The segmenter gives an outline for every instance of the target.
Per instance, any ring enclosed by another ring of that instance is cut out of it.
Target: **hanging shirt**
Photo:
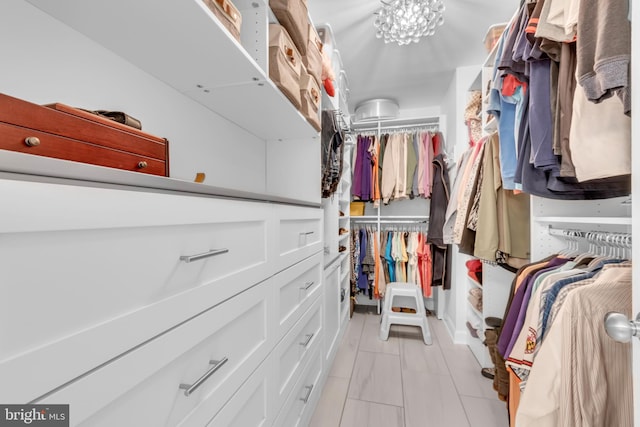
[[[389,274],[389,283],[396,281],[395,266],[395,261],[393,257],[393,250],[394,242],[393,244],[394,237],[394,233],[389,232],[387,242],[385,253],[385,258],[387,262]]]
[[[516,425],[520,427],[594,426],[633,426],[632,376],[631,371],[631,352],[630,343],[617,343],[607,336],[602,327],[602,320],[607,312],[616,311],[631,317],[631,267],[624,268],[609,268],[593,283],[577,288],[569,294],[547,338],[539,351],[529,377],[526,392],[522,395],[516,415]]]

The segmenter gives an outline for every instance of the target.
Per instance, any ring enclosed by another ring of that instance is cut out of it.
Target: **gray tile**
[[[398,406],[403,406],[403,399],[401,373],[399,356],[387,354],[359,351],[357,357],[349,388],[348,397],[354,399]]]
[[[402,408],[389,405],[384,405],[370,402],[348,399],[345,405],[340,427],[404,427],[403,412]]]
[[[390,333],[387,340],[384,341],[379,338],[380,324],[379,320],[381,316],[374,316],[378,319],[377,323],[368,319],[365,322],[361,339],[360,341],[359,350],[373,352],[385,353],[399,355],[399,340],[396,334]]]
[[[382,316],[375,313],[364,313],[363,316],[365,320],[366,323],[376,324],[380,324],[381,317]]]
[[[465,396],[461,396],[462,403],[472,427],[509,427],[509,418],[505,402],[500,401],[497,399],[488,399]]]
[[[497,394],[493,389],[493,381],[486,378],[481,375],[481,367],[467,346],[461,345],[454,347],[441,347],[446,362],[458,392],[460,395],[485,398],[497,398]]]
[[[405,427],[468,427],[469,425],[465,412],[452,380],[450,376],[427,373],[420,373],[408,371],[403,371],[403,388],[405,400]]]
[[[341,343],[338,348],[335,359],[328,375],[347,379],[350,378],[360,342],[365,321],[364,315],[355,312],[354,315],[349,322]]]
[[[339,427],[344,404],[346,399],[349,383],[349,379],[333,377],[328,377],[325,384],[319,401],[316,408],[310,424],[311,427]]]
[[[446,326],[444,321],[439,320],[434,317],[428,317],[428,322],[430,327],[432,338],[437,339],[441,347],[453,347],[459,345],[454,343],[452,338]]]
[[[411,333],[403,332],[398,333],[399,340],[401,367],[403,371],[422,372],[444,375],[450,375],[449,370],[437,341],[433,344],[428,346],[424,344],[419,327],[418,330]]]
[[[392,334],[398,337],[403,338],[414,338],[418,339],[422,341],[422,330],[419,326],[405,325],[392,325],[390,330]],[[431,334],[431,339],[435,345],[436,343],[437,345],[438,339],[433,332],[433,329],[430,324],[429,327]]]

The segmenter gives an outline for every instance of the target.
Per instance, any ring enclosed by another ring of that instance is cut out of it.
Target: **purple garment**
[[[531,296],[534,284],[536,280],[541,274],[554,270],[568,262],[569,258],[554,258],[542,269],[531,275],[526,288],[524,291],[522,303],[518,311],[518,315],[508,344],[505,351],[507,356],[510,354],[515,344],[524,324],[526,313]]]
[[[360,274],[358,275],[357,284],[359,289],[368,290],[369,286],[368,276],[366,272],[363,272],[362,265],[363,261],[366,256],[367,250],[367,232],[363,229],[359,229],[360,245],[360,251],[358,263],[360,266],[359,270]]]
[[[352,195],[360,198],[361,193],[362,181],[362,166],[363,158],[362,148],[363,144],[361,142],[363,138],[362,136],[358,135],[356,145],[356,156],[353,169],[353,174]]]
[[[363,138],[363,154],[362,171],[361,194],[361,200],[366,201],[372,200],[372,171],[373,165],[372,156],[370,151],[370,147],[373,141],[371,137],[367,136],[368,137]]]
[[[507,348],[510,342],[515,328],[526,290],[527,289],[532,278],[535,273],[552,265],[553,262],[558,259],[557,257],[551,259],[545,264],[540,266],[528,274],[516,291],[511,302],[510,307],[503,324],[497,344],[497,349],[504,359],[508,358]]]
[[[372,187],[371,183],[372,177],[372,157],[369,149],[372,142],[371,137],[359,135],[357,139],[356,154],[356,158],[354,168],[352,191],[353,196],[357,199],[364,201],[370,201],[372,197]]]

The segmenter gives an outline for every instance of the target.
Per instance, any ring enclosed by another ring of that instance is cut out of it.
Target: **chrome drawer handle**
[[[306,404],[308,401],[310,397],[312,391],[314,387],[313,383],[312,385],[303,387],[308,390],[305,396],[299,399],[302,401]]]
[[[309,231],[311,232],[301,232],[298,234],[302,235],[306,235],[304,236],[314,234],[314,231]]]
[[[314,285],[314,281],[308,281],[310,282],[305,282],[305,285],[300,287],[301,290],[307,290]]]
[[[198,388],[210,377],[228,361],[228,357],[224,357],[221,361],[210,360],[209,364],[213,365],[207,372],[194,383],[192,385],[186,384],[180,384],[178,389],[185,389],[184,395],[188,397]]]
[[[189,263],[195,261],[227,253],[229,252],[229,249],[223,248],[225,249],[215,249],[208,252],[194,255],[186,256],[180,256],[180,260],[186,262],[184,263]]]
[[[306,348],[314,336],[314,333],[309,334],[305,335],[306,336],[306,340],[302,342],[301,342],[298,344]]]

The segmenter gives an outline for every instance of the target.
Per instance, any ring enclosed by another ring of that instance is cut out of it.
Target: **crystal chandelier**
[[[389,0],[386,2],[381,0],[382,6],[376,14],[376,18],[374,24],[376,28],[376,38],[383,38],[385,43],[396,42],[400,45],[406,45],[412,42],[419,42],[421,37],[434,35],[435,31],[435,27],[443,24],[444,20],[443,13],[445,8],[442,0]]]

